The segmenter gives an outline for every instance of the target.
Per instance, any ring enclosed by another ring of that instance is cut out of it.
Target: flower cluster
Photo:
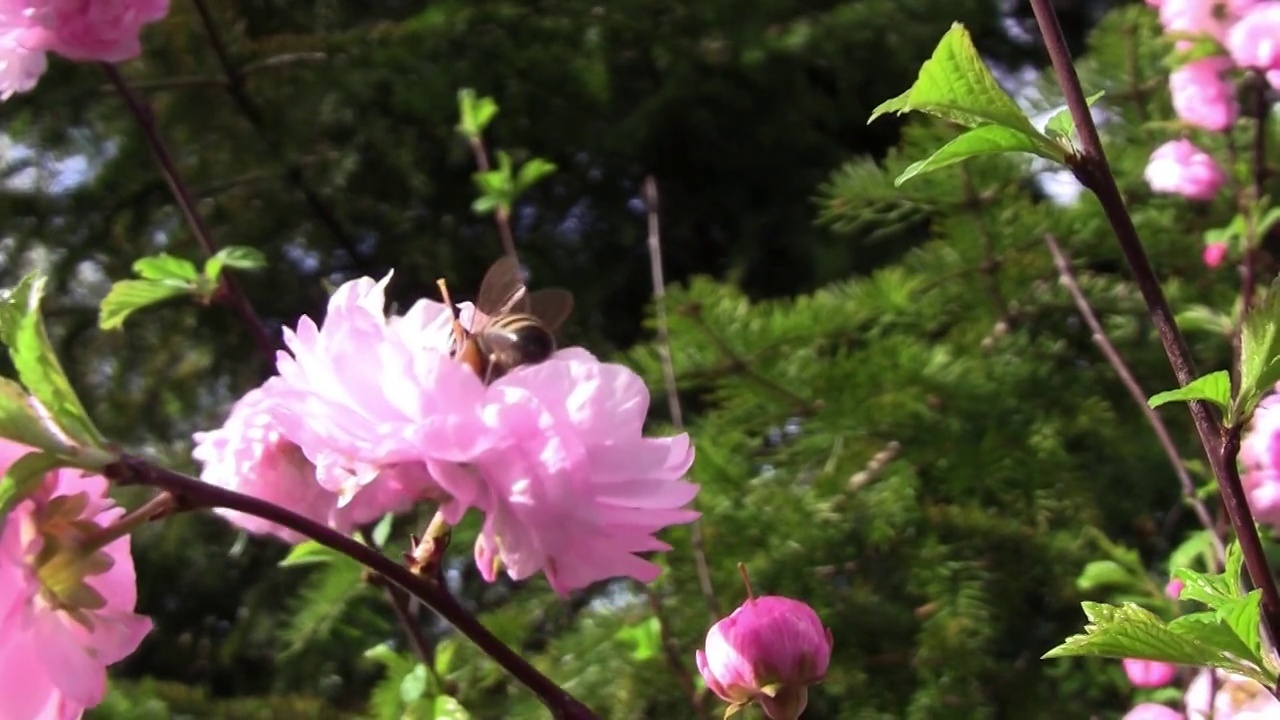
[[[48,67],[46,54],[51,52],[72,60],[85,61],[119,62],[138,56],[141,51],[139,35],[143,26],[162,19],[169,11],[169,0],[0,0],[0,100],[31,90]]]
[[[1250,427],[1242,441],[1239,456],[1242,469],[1242,480],[1255,520],[1274,529],[1280,529],[1280,395],[1273,394],[1260,402],[1254,412]]]
[[[103,700],[106,690],[106,668],[132,653],[152,627],[151,620],[135,613],[136,583],[128,533],[112,531],[111,524],[124,514],[107,496],[107,481],[101,476],[87,476],[76,470],[63,469],[45,474],[40,485],[4,517],[0,537],[0,618],[6,623],[0,637],[0,718],[12,719],[73,720]],[[0,470],[4,470],[33,449],[0,439]]]
[[[1190,58],[1171,73],[1169,83],[1172,106],[1178,118],[1190,127],[1224,133],[1238,119],[1240,110],[1232,74],[1242,70],[1261,72],[1272,86],[1280,89],[1280,0],[1147,0],[1147,4],[1158,8],[1160,22],[1166,33],[1176,40],[1175,47]],[[1153,152],[1144,175],[1153,192],[1176,194],[1192,200],[1206,201],[1215,197],[1228,178],[1226,172],[1212,156],[1185,138],[1165,143]],[[1214,268],[1224,260],[1230,248],[1220,243],[1209,243],[1204,252],[1204,263]]]
[[[475,545],[476,562],[490,582],[501,567],[517,581],[542,572],[561,595],[607,577],[628,576],[646,583],[657,578],[659,567],[636,554],[670,548],[653,536],[666,526],[693,521],[698,513],[685,508],[699,488],[683,479],[694,458],[688,437],[644,438],[642,432],[650,398],[642,379],[624,366],[602,363],[581,348],[564,348],[542,363],[522,366],[486,385],[474,371],[450,356],[452,308],[423,298],[400,317],[384,314],[387,275],[380,283],[366,277],[343,284],[332,296],[322,326],[305,317],[284,337],[288,351],[278,354],[277,375],[239,400],[222,429],[196,435],[195,458],[203,463],[203,480],[277,502],[342,531],[422,501],[436,501],[445,520],[452,524],[473,508],[484,514],[483,530]],[[272,533],[292,543],[300,538],[283,528],[230,512],[225,516],[250,531]],[[461,321],[468,326],[475,312],[464,307]]]

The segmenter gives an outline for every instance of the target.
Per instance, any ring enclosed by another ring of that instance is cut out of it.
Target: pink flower
[[[8,720],[73,720],[103,699],[106,691],[106,668],[132,653],[152,627],[150,620],[133,612],[136,601],[136,583],[128,536],[101,539],[105,546],[85,546],[104,527],[124,514],[106,495],[106,479],[65,469],[47,474],[42,486],[15,507],[0,530],[0,677],[0,716]],[[0,465],[6,468],[28,449],[0,440]]]
[[[1165,588],[1165,593],[1168,598],[1176,600],[1180,598],[1181,593],[1185,586],[1183,581],[1177,578],[1171,578]]]
[[[141,54],[140,35],[142,27],[166,17],[169,9],[169,0],[0,0],[8,8],[27,6],[32,22],[39,30],[32,41],[35,46],[57,53],[69,59],[83,61],[119,62],[136,57]]]
[[[1183,714],[1167,706],[1151,702],[1138,704],[1123,716],[1122,720],[1184,720]]]
[[[1214,720],[1237,720],[1275,718],[1280,711],[1280,704],[1265,687],[1255,681],[1220,670],[1216,671],[1216,684],[1211,679],[1212,670],[1203,669],[1195,677],[1183,697],[1188,720],[1208,720],[1211,713]],[[1211,690],[1216,687],[1216,692],[1210,697]]]
[[[1260,0],[1164,0],[1160,5],[1160,20],[1166,31],[1171,33],[1204,34],[1220,42],[1223,40],[1227,28]]]
[[[1223,262],[1228,252],[1228,247],[1226,243],[1214,242],[1205,246],[1202,258],[1204,263],[1207,267],[1214,268],[1218,267]]]
[[[1144,172],[1144,176],[1152,190],[1159,193],[1177,194],[1193,200],[1211,200],[1226,180],[1226,175],[1213,158],[1186,139],[1164,143],[1153,152]]]
[[[697,666],[708,687],[719,697],[737,707],[758,702],[769,720],[796,720],[807,705],[807,687],[823,679],[828,667],[832,646],[832,635],[811,607],[800,601],[778,596],[765,596],[748,600],[730,615],[714,624],[706,635],[705,650],[696,651]]]
[[[1243,67],[1249,67],[1269,71],[1280,70],[1280,4],[1270,2],[1255,6],[1230,28],[1226,37],[1226,46],[1236,64]]]
[[[1243,472],[1241,478],[1247,494],[1250,506],[1257,522],[1276,528],[1280,526],[1280,395],[1273,394],[1261,401],[1255,410],[1250,427],[1241,444],[1240,457]]]
[[[346,533],[389,512],[400,512],[409,509],[415,497],[392,478],[388,483],[358,492],[347,505],[339,507],[339,495],[317,484],[314,466],[303,454],[298,446],[282,437],[272,418],[270,398],[259,388],[251,391],[234,404],[224,426],[214,431],[195,433],[192,457],[203,464],[201,480],[274,503]],[[232,510],[221,508],[214,511],[248,532],[274,535],[291,544],[305,539],[302,535],[271,522]]]
[[[15,94],[31,91],[47,68],[46,52],[34,50],[23,44],[24,29],[17,27],[12,27],[4,22],[4,18],[0,16],[0,101],[7,100]]]
[[[1223,78],[1223,73],[1231,67],[1231,60],[1223,55],[1191,61],[1170,73],[1170,89],[1173,108],[1177,116],[1186,123],[1212,131],[1222,131],[1229,127],[1238,117],[1239,107],[1232,84]]]
[[[1157,661],[1130,658],[1122,661],[1124,669],[1129,680],[1135,687],[1144,688],[1156,688],[1169,684],[1177,674],[1177,667],[1173,664]]]

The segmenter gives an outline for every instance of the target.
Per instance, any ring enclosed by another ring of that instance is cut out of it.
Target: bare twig
[[[1125,387],[1153,430],[1169,461],[1179,481],[1185,501],[1191,508],[1203,527],[1209,531],[1216,559],[1220,563],[1225,563],[1226,554],[1225,547],[1215,531],[1215,524],[1207,508],[1197,495],[1195,486],[1175,444],[1160,416],[1147,402],[1148,397],[1110,340],[1082,291],[1071,267],[1070,261],[1053,235],[1045,235],[1045,241],[1057,267],[1061,283],[1071,296],[1082,318],[1091,331],[1093,340]]]
[[[1082,185],[1095,194],[1111,226],[1146,304],[1179,384],[1185,386],[1197,377],[1189,348],[1180,330],[1128,212],[1109,165],[1051,0],[1031,0],[1032,7],[1054,69],[1080,140],[1080,154],[1067,156],[1068,165]],[[1188,404],[1195,425],[1215,477],[1252,582],[1262,593],[1262,616],[1264,625],[1273,637],[1280,637],[1280,591],[1271,572],[1237,467],[1241,427],[1222,428],[1211,406],[1204,400],[1192,400]]]
[[[671,351],[671,343],[666,308],[660,233],[659,198],[656,180],[651,175],[644,180],[643,197],[647,211],[648,228],[647,239],[651,271],[652,288],[657,326],[657,344],[663,370],[664,382],[670,414],[673,424],[678,431],[684,432],[683,420]],[[691,524],[691,542],[696,570],[702,594],[713,622],[722,618],[713,585],[701,532],[701,517]]]
[[[135,94],[114,65],[103,62],[103,68],[137,121],[156,159],[166,183],[197,240],[207,255],[213,256],[218,249],[179,173],[175,164],[158,132],[151,111]],[[261,354],[270,366],[274,366],[277,341],[273,339],[252,306],[246,294],[230,270],[224,269],[220,276],[220,284],[229,303],[253,337]]]

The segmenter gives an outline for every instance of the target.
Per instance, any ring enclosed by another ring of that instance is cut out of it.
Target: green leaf
[[[1189,534],[1170,554],[1168,562],[1171,571],[1180,568],[1189,568],[1195,564],[1197,560],[1208,562],[1213,555],[1212,531],[1202,529]]]
[[[498,106],[492,97],[478,97],[473,89],[463,88],[458,91],[458,98],[460,121],[456,130],[469,140],[478,139],[498,112]]]
[[[57,426],[75,442],[86,446],[100,447],[106,442],[92,422],[63,371],[47,335],[40,310],[45,281],[43,276],[30,274],[0,299],[0,304],[5,305],[4,320],[0,335],[9,347],[10,355],[20,380],[30,394],[48,410]]]
[[[902,95],[880,104],[873,112],[868,123],[888,112],[900,114],[910,111],[921,111],[972,128],[989,124],[1001,125],[1031,136],[1041,136],[1015,102],[1001,87],[983,61],[964,26],[955,22],[938,44],[931,58],[925,62],[915,83]]]
[[[406,704],[415,702],[426,694],[429,683],[428,669],[423,663],[418,663],[402,678],[400,686],[400,699]]]
[[[287,555],[278,563],[278,567],[290,567],[331,562],[342,555],[338,552],[313,540],[306,540],[292,547]]]
[[[116,281],[100,304],[98,327],[103,330],[118,329],[133,312],[176,297],[193,293],[195,285],[184,281],[144,279]]]
[[[1204,644],[1231,653],[1260,667],[1264,667],[1263,661],[1256,649],[1252,648],[1250,643],[1241,638],[1237,633],[1214,612],[1201,612],[1180,616],[1167,624],[1170,630],[1182,636],[1194,639]]]
[[[457,699],[449,696],[442,695],[435,698],[433,710],[434,714],[434,720],[469,720],[471,716]]]
[[[19,384],[6,378],[0,377],[0,437],[44,450],[55,452],[64,452],[68,449],[56,429],[49,428],[47,420],[32,403],[30,396]]]
[[[912,163],[894,181],[895,186],[899,186],[906,181],[918,175],[940,169],[972,157],[996,153],[1015,152],[1031,153],[1058,162],[1063,160],[1063,151],[1052,152],[1053,146],[1037,141],[1037,137],[1028,135],[1021,131],[998,125],[987,125],[966,132],[947,143],[926,159]]]
[[[456,641],[449,639],[444,639],[437,643],[434,660],[434,666],[437,673],[442,676],[447,675],[451,670],[452,661],[457,652],[458,644]]]
[[[1237,590],[1237,586],[1232,583],[1226,574],[1208,574],[1185,568],[1174,570],[1173,575],[1184,582],[1184,587],[1179,597],[1181,601],[1192,601],[1201,603],[1215,610],[1224,605],[1239,598],[1240,594]]]
[[[540,158],[534,158],[523,164],[515,177],[515,189],[518,193],[524,191],[545,177],[555,172],[558,168],[554,163]]]
[[[31,452],[20,458],[9,467],[0,481],[0,527],[11,510],[28,495],[39,487],[41,480],[52,470],[64,464],[61,458],[51,454],[42,452]]]
[[[615,635],[617,639],[630,645],[632,658],[637,661],[643,661],[656,657],[661,647],[661,639],[660,628],[656,617],[650,617],[632,626],[620,628]]]
[[[253,270],[265,267],[267,263],[265,255],[258,249],[246,246],[229,246],[221,249],[205,263],[203,273],[206,278],[217,282],[224,267],[228,267],[242,270]]]
[[[1228,371],[1216,371],[1200,377],[1183,387],[1173,390],[1165,391],[1152,396],[1148,401],[1148,405],[1154,408],[1170,402],[1180,401],[1203,400],[1212,402],[1225,410],[1230,405],[1230,380]]]
[[[199,275],[195,264],[188,260],[164,253],[141,258],[135,261],[132,266],[133,271],[141,278],[151,280],[174,280],[194,282]]]
[[[394,513],[386,513],[370,533],[375,547],[380,548],[384,547],[389,537],[393,525],[394,517]]]
[[[1205,639],[1202,624],[1189,622],[1168,626],[1158,616],[1135,604],[1129,603],[1119,606],[1085,602],[1082,607],[1089,621],[1084,634],[1075,635],[1044,655],[1044,659],[1075,656],[1148,659],[1184,665],[1218,668],[1244,675],[1265,684],[1272,684],[1267,670],[1240,657],[1233,651],[1239,650],[1239,642],[1223,643],[1232,647],[1221,647],[1217,641]]]
[[[497,197],[490,195],[482,195],[474,200],[471,205],[472,211],[479,215],[489,214],[499,207],[499,201]]]
[[[1246,645],[1253,655],[1250,659],[1263,666],[1261,657],[1262,649],[1261,620],[1260,610],[1261,600],[1261,590],[1255,589],[1243,597],[1225,603],[1216,610],[1218,618]]]
[[[1112,587],[1129,587],[1137,584],[1137,580],[1130,571],[1118,563],[1110,560],[1100,560],[1088,563],[1077,579],[1076,585],[1079,590],[1087,592],[1098,589]]]
[[[1233,425],[1247,418],[1262,395],[1280,381],[1280,291],[1280,281],[1276,281],[1270,288],[1261,302],[1247,313],[1241,332],[1240,391],[1230,421]]]
[[[1068,107],[1064,107],[1052,116],[1045,125],[1045,133],[1054,140],[1070,144],[1076,130],[1073,118]],[[1104,91],[1100,91],[1086,98],[1086,103],[1089,108],[1106,93]]]
[[[1263,215],[1254,231],[1255,236],[1260,238],[1266,236],[1269,231],[1280,219],[1280,207],[1272,207]]]

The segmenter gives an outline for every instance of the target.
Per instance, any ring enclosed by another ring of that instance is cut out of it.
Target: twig
[[[661,243],[658,187],[653,176],[647,176],[643,186],[643,198],[647,211],[647,240],[650,263],[653,296],[657,326],[657,343],[663,371],[665,389],[672,423],[677,431],[684,432],[682,412],[672,357],[669,324],[666,310]],[[701,516],[692,523],[690,538],[700,589],[713,623],[722,618],[713,585],[701,532]]]
[[[401,589],[387,582],[383,582],[380,575],[373,575],[374,583],[381,586],[385,596],[412,647],[425,666],[434,672],[434,653],[424,634],[420,624],[410,611],[410,600]],[[363,528],[359,531],[366,545],[378,549],[372,533]]]
[[[494,221],[499,233],[504,253],[514,258],[518,259],[513,233],[507,213],[500,207],[495,207],[493,213]],[[482,173],[489,172],[491,167],[483,139],[479,136],[468,138],[468,144],[473,155],[477,170]]]
[[[299,192],[312,212],[340,245],[346,250],[357,267],[363,267],[365,261],[352,234],[348,232],[336,215],[306,179],[300,162],[287,159],[283,153],[281,139],[271,130],[262,111],[248,94],[245,85],[245,69],[237,67],[232,61],[206,0],[193,0],[217,60],[226,77],[226,89],[233,101],[264,143],[284,168],[288,179]],[[257,67],[268,67],[274,64],[280,64],[281,58],[274,58],[275,63],[265,61]]]
[[[1178,382],[1182,387],[1193,381],[1196,375],[1190,352],[1127,210],[1112,173],[1089,109],[1051,0],[1031,0],[1033,10],[1070,113],[1079,135],[1081,154],[1068,156],[1068,166],[1079,181],[1096,195],[1116,237],[1150,313]],[[1262,591],[1262,615],[1264,624],[1273,637],[1280,637],[1280,591],[1271,572],[1239,474],[1237,464],[1240,442],[1240,427],[1221,428],[1210,405],[1201,399],[1188,402],[1191,414],[1215,477],[1253,585]]]
[[[1045,240],[1059,273],[1060,281],[1071,296],[1082,318],[1092,333],[1092,339],[1109,363],[1152,428],[1177,476],[1185,499],[1204,528],[1209,531],[1216,558],[1219,563],[1225,563],[1226,553],[1225,547],[1215,531],[1215,524],[1207,508],[1197,495],[1194,483],[1188,472],[1173,440],[1160,416],[1147,402],[1148,395],[1144,392],[1123,359],[1113,345],[1092,309],[1076,279],[1069,260],[1055,237],[1047,233]]]
[[[597,715],[505,644],[448,593],[372,548],[337,531],[283,507],[169,470],[128,455],[121,455],[117,461],[106,466],[102,473],[109,479],[124,485],[144,485],[168,491],[184,501],[183,509],[224,508],[238,511],[286,527],[347,556],[388,580],[434,611],[538,697],[556,720],[599,720]]]
[[[672,634],[662,606],[660,597],[654,588],[649,585],[640,583],[641,591],[645,594],[652,613],[657,618],[660,637],[666,662],[676,676],[685,694],[690,700],[695,717],[701,716],[705,693],[700,691],[691,674],[682,661],[683,653],[676,638]]]
[[[217,247],[177,170],[176,166],[157,130],[151,110],[135,95],[114,64],[102,63],[104,70],[134,116],[148,143],[160,167],[160,171],[173,196],[202,249],[210,256],[216,255]],[[220,276],[220,283],[232,308],[252,335],[262,355],[270,365],[274,365],[277,343],[270,335],[249,301],[244,291],[230,270],[224,269]]]

